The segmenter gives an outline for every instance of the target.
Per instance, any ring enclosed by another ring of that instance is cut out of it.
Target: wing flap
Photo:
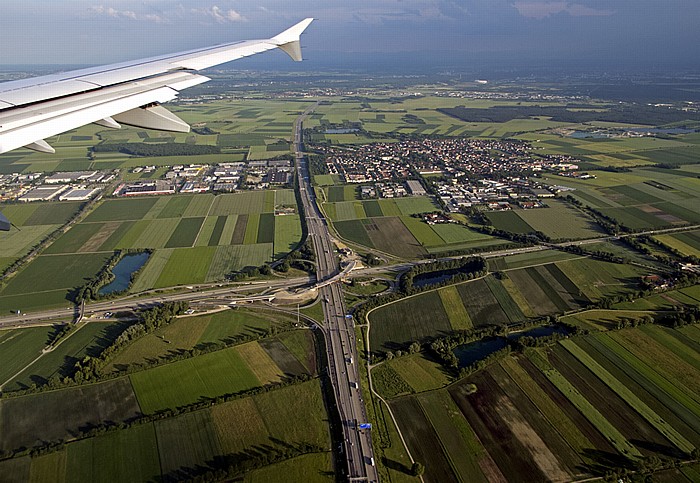
[[[124,124],[149,129],[176,132],[190,132],[190,126],[178,117],[160,105],[156,105],[143,108],[138,108],[130,110],[114,116],[115,121]]]

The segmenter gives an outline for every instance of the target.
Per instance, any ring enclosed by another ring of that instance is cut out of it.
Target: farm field
[[[105,421],[122,422],[139,415],[141,411],[130,383],[125,377],[100,383],[16,397],[5,397],[0,403],[0,426],[3,436],[1,443],[2,449],[10,450],[22,447],[30,447],[42,441],[49,441],[68,438],[75,434],[79,429]],[[50,414],[54,416],[47,419],[46,414]]]
[[[204,164],[241,161],[248,155],[253,159],[264,159],[277,157],[288,152],[288,145],[295,117],[308,106],[309,101],[283,100],[274,100],[267,98],[208,102],[204,105],[171,106],[173,112],[190,124],[196,123],[200,128],[206,127],[219,134],[177,133],[166,133],[135,128],[125,128],[115,132],[96,126],[84,126],[52,138],[51,143],[56,149],[56,155],[50,158],[28,150],[17,150],[3,160],[3,172],[43,172],[75,170],[128,168],[147,165],[161,166],[182,163],[180,156],[145,157],[133,158],[121,153],[96,153],[92,158],[88,158],[88,149],[101,141],[191,143],[198,145],[217,145],[222,148],[222,154],[191,156],[189,162]]]
[[[435,253],[484,247],[503,243],[502,241],[459,225],[430,225],[409,215],[413,213],[435,211],[436,209],[426,197],[391,200],[378,200],[346,202],[325,204],[324,208],[334,222],[333,227],[342,238],[369,248],[374,248],[399,257],[412,258],[424,256],[428,253]]]
[[[696,231],[687,231],[687,232],[659,235],[655,236],[654,238],[687,256],[700,256],[700,232]]]
[[[196,402],[204,398],[208,398],[235,393],[271,383],[280,382],[289,375],[309,374],[304,366],[306,360],[300,361],[285,346],[288,334],[284,333],[275,338],[247,343],[197,357],[171,363],[131,375],[130,378],[143,412],[151,413],[168,407],[172,408]],[[160,334],[131,347],[130,353],[120,360],[133,363],[165,356],[179,350],[187,350],[200,344],[226,340],[236,333],[229,328],[212,326],[212,318],[206,326],[198,324],[196,318],[183,318],[177,327],[167,327],[162,335],[174,336],[179,347],[165,347],[157,342]],[[242,320],[259,324],[265,322],[252,313]],[[313,342],[309,339],[304,339],[305,350],[313,351]],[[199,331],[199,339],[192,337],[192,327]],[[228,332],[218,332],[216,340],[210,337],[222,329]],[[154,346],[160,346],[160,350],[150,347],[149,343]]]
[[[683,458],[700,443],[697,425],[698,393],[684,384],[698,379],[698,368],[683,364],[675,352],[682,348],[685,357],[697,357],[696,349],[678,339],[679,331],[656,326],[645,327],[567,339],[547,349],[534,349],[524,355],[509,356],[455,385],[414,395],[387,394],[401,429],[415,458],[425,462],[425,481],[493,481],[499,478],[519,482],[519,475],[526,474],[539,480],[569,481],[603,474],[609,468],[632,463],[636,459],[650,456]],[[375,373],[385,365],[392,368],[395,360],[374,368]],[[649,362],[653,360],[664,360],[662,367]]]
[[[261,332],[272,329],[283,330],[290,327],[295,320],[283,314],[272,312],[249,311],[245,309],[219,311],[211,315],[178,318],[170,324],[140,339],[119,353],[104,370],[110,371],[127,369],[131,364],[142,364],[197,347],[205,347],[210,344],[230,342],[256,336]],[[314,343],[310,333],[303,331],[283,332],[277,336],[259,343],[260,347],[268,355],[283,374],[315,374],[315,358],[311,358],[311,365],[308,358],[314,351]],[[269,363],[259,350],[255,349],[259,356]],[[279,370],[270,366],[275,373]]]
[[[36,327],[34,328],[7,330],[0,331],[0,386],[6,382],[20,370],[40,355],[41,351],[45,348],[50,339],[50,335],[57,329],[53,327]]]
[[[552,262],[557,258],[537,252],[530,255],[529,261],[521,255],[499,259],[503,275],[501,279],[493,275],[480,279],[442,288],[408,297],[373,310],[369,315],[371,327],[371,351],[404,350],[414,341],[424,341],[443,336],[452,331],[486,326],[518,323],[533,318],[579,309],[606,295],[628,293],[636,289],[639,278],[645,272],[633,266],[615,264],[584,258],[577,258]],[[505,268],[509,262],[516,266],[525,268]]]
[[[372,370],[373,385],[378,392],[386,397],[394,397],[402,392],[415,393],[438,389],[447,385],[450,379],[443,368],[438,363],[429,360],[421,354],[413,354],[391,360],[377,367]]]
[[[150,249],[155,251],[135,282],[132,291],[136,292],[156,287],[220,280],[230,273],[249,265],[258,266],[284,256],[301,240],[301,225],[298,214],[274,216],[276,196],[280,206],[296,205],[290,189],[246,192],[216,196],[205,194],[104,200],[92,213],[61,236],[39,257],[30,263],[0,291],[0,308],[30,310],[60,305],[69,301],[71,290],[82,285],[96,274],[115,249]],[[18,217],[22,232],[10,233],[0,249],[0,261],[8,264],[30,246],[59,225],[36,225],[69,216],[79,207],[78,203],[56,203],[52,204],[8,206],[8,213]],[[247,241],[242,235],[251,232],[250,245],[244,245]]]
[[[414,458],[426,464],[425,481],[519,481],[524,475],[533,480],[568,481],[601,475],[612,466],[624,466],[627,457],[681,457],[700,444],[699,330],[695,325],[676,330],[655,326],[613,331],[618,320],[655,310],[676,310],[683,305],[698,305],[700,291],[692,287],[617,305],[630,310],[575,312],[604,296],[629,294],[649,269],[596,261],[552,250],[488,260],[492,276],[428,292],[379,308],[370,314],[372,351],[405,350],[412,340],[427,341],[455,330],[516,323],[537,317],[574,311],[563,320],[604,332],[503,360],[446,388],[453,376],[424,354],[404,355],[372,369],[374,385],[390,402]],[[93,275],[116,248],[147,248],[154,251],[130,291],[220,280],[232,271],[278,259],[294,248],[302,234],[298,214],[282,214],[280,208],[296,205],[291,189],[216,195],[177,195],[152,199],[106,200],[53,244],[0,291],[0,311],[68,305],[67,293]],[[10,449],[52,438],[71,438],[77,430],[108,421],[119,423],[144,412],[148,413],[317,372],[314,339],[311,330],[286,331],[295,318],[240,309],[180,319],[127,347],[109,364],[116,372],[213,344],[240,342],[237,346],[137,372],[103,383],[0,400],[0,432]],[[192,478],[225,462],[252,463],[309,444],[311,451],[244,474],[243,481],[328,481],[334,479],[328,419],[318,379],[150,422],[67,444],[55,453],[0,462],[0,479],[68,481],[165,481]],[[700,222],[698,167],[682,163],[700,161],[690,137],[593,140],[565,138],[547,130],[579,127],[541,117],[503,122],[464,122],[435,109],[463,104],[476,109],[513,105],[510,101],[425,96],[335,99],[320,104],[304,127],[357,122],[371,135],[314,132],[313,137],[334,144],[392,141],[388,134],[530,139],[541,152],[577,155],[597,178],[586,181],[546,174],[546,182],[576,188],[567,193],[631,228],[652,229]],[[159,133],[128,128],[116,132],[91,125],[49,140],[58,149],[55,158],[19,149],[0,169],[21,172],[120,168],[126,179],[139,177],[126,169],[146,164],[158,166],[153,178],[182,157],[137,158],[118,153],[85,154],[98,141],[189,143],[220,146],[222,154],[192,157],[190,163],[208,163],[272,158],[289,153],[293,119],[314,100],[245,99],[174,105],[173,110],[196,129],[188,134]],[[457,224],[428,225],[410,215],[437,209],[430,197],[359,201],[355,185],[344,185],[337,175],[316,175],[332,225],[344,240],[406,260],[505,243]],[[557,199],[547,209],[489,214],[495,225],[523,233],[538,230],[555,239],[596,237],[602,233],[592,219]],[[0,205],[23,230],[0,236],[0,268],[7,266],[59,225],[46,224],[70,215],[69,203],[50,216],[41,210],[54,204]],[[105,326],[88,324],[10,383],[16,389],[58,374],[112,338]],[[378,405],[368,412],[385,460],[377,459],[385,481],[410,481],[408,460],[385,408]],[[8,379],[38,354],[49,335],[49,329],[0,332],[0,375]],[[697,255],[698,242],[688,233],[659,236],[659,240],[688,255]],[[700,475],[696,470],[685,466],[659,481],[695,481]],[[47,270],[49,275],[36,293],[31,280]],[[631,167],[631,172],[596,171],[595,166]],[[51,265],[77,259],[65,275]],[[243,340],[272,330],[276,335],[252,342]],[[656,163],[671,163],[680,169],[652,167]],[[641,256],[634,261],[657,267]]]
[[[551,199],[546,201],[547,207],[527,210],[520,209],[502,212],[491,212],[487,214],[496,228],[521,234],[535,232],[541,232],[554,240],[592,238],[605,234],[594,220],[587,215],[558,200]]]
[[[544,176],[544,180],[548,183],[573,188],[567,194],[611,217],[631,229],[654,229],[700,223],[700,212],[695,201],[700,195],[700,185],[695,178],[696,173],[656,168],[632,168],[628,173],[611,173],[603,171],[595,171],[596,179],[582,180],[551,175]]]
[[[3,391],[10,391],[27,388],[34,384],[38,385],[50,379],[54,376],[62,378],[68,375],[74,364],[88,355],[94,355],[99,352],[110,343],[124,328],[123,324],[115,323],[91,322],[82,325],[73,331],[56,346],[54,350],[45,353],[35,361],[33,360],[40,354],[38,352],[26,362],[34,362],[18,374],[16,370],[9,376],[15,376],[10,380],[4,382]],[[13,340],[11,345],[6,350],[10,353],[14,345],[25,339],[20,337],[17,341]],[[20,350],[24,351],[30,348],[23,345]],[[37,329],[23,329],[34,331]]]
[[[328,471],[332,475],[329,432],[326,420],[327,417],[318,380],[303,383],[256,395],[235,400],[173,417],[169,417],[69,443],[56,452],[40,457],[26,457],[0,462],[0,470],[3,475],[23,475],[26,481],[30,473],[38,481],[111,481],[122,482],[179,479],[207,470],[216,470],[225,464],[241,465],[252,456],[242,456],[262,449],[270,452],[291,449],[292,460],[284,457],[273,465],[258,462],[252,467],[259,468],[245,477],[252,481],[265,481],[285,473],[298,474],[309,472],[312,481],[329,481]],[[311,451],[295,456],[302,446],[307,444]],[[303,413],[308,421],[300,425],[299,417]]]

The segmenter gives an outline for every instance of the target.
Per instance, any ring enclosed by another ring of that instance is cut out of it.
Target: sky
[[[700,0],[294,0],[3,0],[0,36],[0,64],[103,64],[186,50],[230,41],[271,37],[305,17],[317,18],[302,39],[306,58],[327,59],[356,64],[364,59],[386,59],[395,54],[402,62],[460,64],[495,62],[599,62],[602,66],[622,63],[644,67],[667,63],[675,63],[700,68]],[[275,62],[287,62],[285,58],[273,58]]]

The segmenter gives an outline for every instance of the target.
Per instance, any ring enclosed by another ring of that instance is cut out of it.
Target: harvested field
[[[3,450],[12,450],[23,446],[30,447],[42,441],[62,439],[66,439],[76,435],[79,429],[91,424],[98,424],[102,421],[110,421],[121,422],[140,415],[139,407],[128,379],[121,378],[102,383],[5,399],[0,402],[0,430],[2,434],[0,444]],[[83,410],[76,411],[77,406]]]
[[[441,448],[440,441],[434,429],[417,400],[413,397],[406,397],[392,401],[391,406],[407,443],[411,449],[414,460],[425,462],[425,472],[422,478],[428,482],[442,483],[459,481],[452,469],[448,460]]]
[[[374,247],[397,256],[407,258],[415,258],[427,253],[421,245],[401,221],[399,217],[380,217],[369,220],[365,220],[364,227]]]
[[[279,378],[286,377],[293,377],[308,374],[308,371],[295,355],[289,351],[282,339],[283,337],[271,338],[260,341],[260,346],[276,365],[278,368]],[[288,339],[285,334],[284,339]]]
[[[450,395],[481,442],[496,463],[499,469],[507,481],[517,481],[521,475],[525,474],[533,480],[542,481],[548,479],[534,459],[530,449],[523,444],[523,436],[518,437],[515,432],[521,429],[508,424],[503,417],[509,414],[516,418],[517,410],[508,401],[506,397],[488,372],[480,372],[474,377],[470,378],[470,383],[477,384],[478,391],[472,393],[467,384],[459,384],[449,389]],[[533,439],[532,444],[537,444],[538,449],[543,449],[538,441]]]
[[[253,341],[236,347],[236,349],[244,360],[255,376],[260,382],[263,385],[280,382],[284,376],[284,372],[278,366],[275,360],[273,360],[267,350],[263,349],[261,342]]]

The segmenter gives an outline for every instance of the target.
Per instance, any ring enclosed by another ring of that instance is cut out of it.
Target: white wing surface
[[[55,152],[44,139],[90,123],[95,123],[105,127],[118,128],[122,124],[151,129],[180,132],[189,132],[189,125],[159,105],[176,98],[181,90],[208,81],[207,77],[194,73],[196,71],[280,47],[295,61],[302,60],[299,37],[314,19],[308,18],[270,39],[243,41],[134,61],[9,82],[0,83],[0,153],[23,147],[50,153]]]

